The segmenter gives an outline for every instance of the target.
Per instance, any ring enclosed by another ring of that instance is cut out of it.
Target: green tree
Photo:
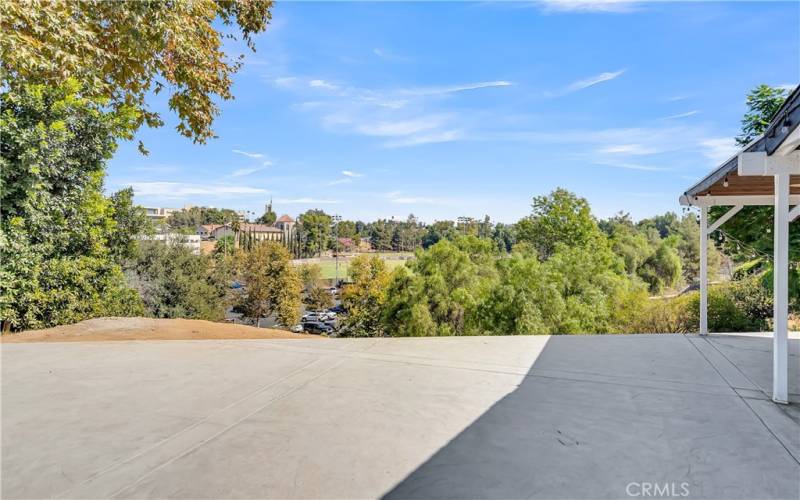
[[[428,228],[421,240],[422,247],[426,249],[434,245],[442,240],[448,240],[452,241],[458,233],[458,232],[453,221],[437,221],[427,227]]]
[[[257,245],[250,251],[245,254],[241,264],[241,275],[245,285],[245,290],[238,302],[238,307],[246,317],[257,320],[274,314],[279,322],[285,326],[293,325],[299,320],[302,285],[301,279],[291,262],[291,256],[284,246],[276,242],[264,242]]]
[[[427,324],[428,320],[422,314],[423,307],[427,309],[429,319],[436,328],[415,335],[460,335],[470,333],[469,327],[474,323],[472,316],[481,296],[488,288],[478,271],[478,266],[471,261],[469,255],[446,240],[442,240],[425,251],[419,251],[415,259],[407,264],[410,274],[404,270],[395,274],[387,293],[387,305],[384,314],[384,327],[390,335],[408,334],[409,330],[408,320]]]
[[[372,248],[379,251],[392,250],[393,227],[388,221],[382,220],[377,220],[369,225],[368,232]]]
[[[216,240],[214,247],[214,255],[232,255],[234,251],[234,239],[233,235],[226,235]]]
[[[109,252],[118,263],[123,264],[127,261],[134,258],[137,254],[139,241],[137,237],[146,234],[153,234],[153,228],[143,208],[134,204],[133,200],[134,194],[133,189],[129,187],[115,193],[110,197],[111,215],[114,222],[114,227],[109,236],[108,241]]]
[[[232,209],[208,207],[188,207],[172,213],[166,220],[166,224],[173,230],[188,229],[193,235],[199,225],[204,225],[211,224],[220,225],[239,221],[238,213]]]
[[[120,268],[112,259],[125,257],[134,245],[131,240],[136,221],[126,220],[125,194],[110,200],[101,195],[105,163],[114,153],[117,139],[130,137],[135,124],[133,114],[104,114],[105,100],[84,97],[80,86],[74,79],[67,79],[57,87],[10,82],[0,94],[0,134],[2,138],[0,166],[0,313],[5,328],[26,329],[85,319],[100,311],[112,311],[120,315],[141,313],[141,306],[129,299]],[[43,300],[43,294],[52,297],[58,293],[59,300],[50,301],[48,307],[34,307]],[[119,209],[119,220],[114,220],[115,206]],[[121,304],[131,305],[127,311]]]
[[[516,255],[498,261],[499,281],[479,306],[477,315],[480,332],[487,334],[519,335],[524,334],[546,334],[555,333],[554,329],[565,310],[565,303],[558,287],[547,276],[538,258]]]
[[[739,146],[745,146],[764,133],[777,112],[780,108],[789,94],[789,90],[785,88],[773,87],[763,84],[750,91],[746,99],[746,103],[748,110],[741,121],[742,131],[740,135],[736,137],[736,141]]]
[[[361,255],[355,258],[350,262],[349,271],[351,282],[344,287],[342,294],[342,304],[347,312],[342,325],[342,333],[348,336],[381,336],[383,332],[381,321],[381,316],[383,312],[390,276],[384,260],[374,256]]]
[[[499,251],[509,253],[516,242],[516,233],[514,225],[502,224],[498,223],[495,226],[491,237]]]
[[[560,244],[551,258],[542,265],[547,281],[558,290],[564,304],[563,312],[552,327],[551,333],[605,333],[613,330],[614,298],[627,289],[629,281],[625,278],[622,264],[612,252],[604,248],[570,247]]]
[[[328,290],[320,286],[320,281],[322,278],[322,270],[320,264],[303,264],[297,268],[303,287],[305,293],[304,302],[310,310],[323,310],[332,307],[334,302],[333,298]]]
[[[159,241],[142,242],[141,250],[135,262],[128,271],[129,280],[135,286],[143,300],[148,314],[158,318],[185,318],[218,321],[223,319],[228,297],[229,284],[231,277],[223,272],[224,267],[217,266],[213,258],[203,255],[194,255],[191,250],[178,241],[163,242]]]
[[[311,209],[299,216],[299,223],[302,231],[305,238],[304,243],[304,252],[310,255],[320,254],[327,249],[330,241],[332,217],[322,210],[316,209]]]
[[[679,283],[682,273],[681,261],[676,251],[666,242],[662,242],[654,253],[647,258],[637,272],[640,277],[648,284],[651,293],[660,293],[666,288],[672,288]]]
[[[233,30],[219,28],[236,24],[244,40],[253,49],[252,36],[265,30],[270,19],[271,0],[163,0],[126,2],[53,0],[43,1],[0,1],[0,24],[3,34],[0,43],[3,60],[5,84],[21,81],[59,86],[68,77],[84,83],[84,95],[89,98],[105,97],[111,110],[127,115],[133,109],[136,129],[144,123],[151,127],[163,125],[161,117],[147,108],[146,97],[170,89],[169,106],[179,117],[178,132],[201,143],[214,136],[211,126],[219,111],[216,99],[231,99],[231,77],[241,66],[241,54],[238,60],[227,55],[223,49],[223,40],[234,36]]]
[[[541,259],[546,260],[552,256],[558,244],[575,247],[583,247],[604,244],[605,240],[591,212],[587,201],[566,190],[558,188],[547,196],[538,196],[533,199],[533,211],[532,215],[519,221],[516,226],[517,241],[531,243],[537,250]]]

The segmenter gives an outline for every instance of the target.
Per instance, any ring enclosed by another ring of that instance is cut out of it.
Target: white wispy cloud
[[[322,79],[300,79],[306,85],[294,85],[291,89],[306,98],[313,91],[313,98],[291,106],[296,111],[316,114],[323,127],[337,133],[354,134],[385,138],[384,146],[392,148],[462,140],[465,118],[458,112],[430,112],[431,108],[441,108],[440,103],[453,94],[463,92],[494,89],[512,86],[512,82],[504,80],[491,80],[436,86],[383,89],[360,88],[342,84],[334,84]]]
[[[697,110],[692,110],[687,112],[673,115],[667,116],[661,119],[667,120],[670,120],[684,118],[696,115],[701,111]]]
[[[603,161],[599,161],[594,164],[609,167],[630,170],[647,171],[649,172],[662,171],[668,170],[662,167],[623,162]]]
[[[275,78],[272,81],[276,86],[285,88],[289,88],[293,87],[297,85],[301,82],[300,78],[292,76],[283,77]]]
[[[702,151],[703,155],[705,156],[716,164],[720,164],[733,156],[739,149],[732,138],[726,137],[719,138],[711,138],[700,141],[700,145],[704,148]]]
[[[339,90],[339,86],[330,82],[320,79],[314,79],[309,81],[309,86],[313,88],[320,88],[328,90]]]
[[[137,196],[158,196],[168,198],[177,198],[200,195],[221,197],[233,195],[260,195],[270,192],[264,189],[247,186],[224,184],[200,184],[177,182],[134,182],[130,184]]]
[[[447,117],[443,115],[429,115],[410,120],[376,122],[357,126],[357,130],[363,134],[368,135],[389,137],[406,136],[434,129],[442,125]]]
[[[561,144],[568,145],[574,156],[579,156],[592,163],[602,162],[635,164],[640,166],[639,159],[645,157],[679,152],[700,154],[709,160],[708,166],[715,166],[729,158],[737,149],[730,137],[720,137],[709,131],[706,127],[696,125],[662,126],[598,129],[564,129],[557,131],[506,131],[472,136],[473,140],[504,141],[520,141],[532,144]]]
[[[596,152],[603,154],[643,155],[649,155],[661,152],[661,150],[650,145],[651,146],[633,143],[631,144],[622,144],[610,145],[599,148]]]
[[[579,91],[596,85],[605,82],[613,80],[625,73],[624,69],[611,72],[606,72],[573,82],[561,90],[553,94],[555,95],[564,95]]]
[[[302,197],[300,198],[281,198],[275,199],[275,203],[282,204],[337,204],[342,203],[338,200],[322,199],[313,198],[309,197]]]
[[[347,177],[355,178],[364,176],[363,175],[363,174],[353,171],[349,170],[342,170],[341,174]]]
[[[602,12],[611,13],[627,13],[637,10],[639,6],[639,2],[628,0],[540,0],[537,3],[544,12],[560,12],[593,13]]]
[[[257,159],[261,159],[267,157],[264,154],[244,151],[242,150],[235,149],[231,152],[250,158]]]
[[[447,94],[488,88],[507,87],[514,85],[512,81],[498,80],[496,81],[487,81],[436,87],[423,87],[417,88],[399,89],[398,92],[402,94],[421,96]]]
[[[257,167],[243,168],[235,170],[230,174],[233,177],[240,177],[250,175],[257,172],[264,170],[272,163],[266,161],[265,164],[261,166]]]
[[[405,138],[389,141],[383,144],[385,147],[392,148],[412,146],[427,144],[442,143],[456,141],[463,138],[462,132],[458,130],[445,130],[431,133],[412,135]]]
[[[373,48],[373,54],[380,58],[388,61],[401,62],[407,62],[411,60],[410,58],[400,55],[386,49],[380,48]]]

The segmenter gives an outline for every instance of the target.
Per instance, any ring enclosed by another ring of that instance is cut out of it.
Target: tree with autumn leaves
[[[132,193],[126,189],[108,199],[102,194],[106,163],[113,155],[120,140],[131,140],[142,125],[156,127],[164,124],[161,116],[149,108],[146,97],[170,89],[169,106],[178,116],[177,132],[201,144],[214,136],[212,125],[220,110],[215,101],[231,99],[232,77],[242,65],[241,56],[232,59],[223,50],[223,40],[238,35],[254,50],[252,36],[267,29],[272,0],[163,0],[126,2],[54,0],[12,0],[0,2],[0,50],[3,54],[0,130],[2,136],[0,238],[0,319],[5,330],[52,326],[100,315],[143,314],[143,303],[123,277],[122,267],[136,248],[136,236],[144,230],[143,215],[131,202]]]

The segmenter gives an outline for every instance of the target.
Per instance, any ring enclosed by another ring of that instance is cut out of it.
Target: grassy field
[[[413,253],[407,252],[402,253],[379,253],[371,254],[384,259],[389,270],[393,270],[397,267],[404,265],[408,257],[412,257]],[[336,275],[336,264],[334,258],[323,258],[318,263],[322,269],[322,279],[335,279]],[[339,270],[338,274],[340,280],[347,277],[349,262],[352,259],[348,257],[339,257]]]

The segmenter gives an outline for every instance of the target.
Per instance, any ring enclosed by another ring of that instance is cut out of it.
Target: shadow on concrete
[[[691,498],[799,498],[800,466],[797,461],[686,337],[678,335],[642,336],[551,337],[516,390],[499,401],[384,496],[385,499],[435,498],[616,498],[673,496]]]

